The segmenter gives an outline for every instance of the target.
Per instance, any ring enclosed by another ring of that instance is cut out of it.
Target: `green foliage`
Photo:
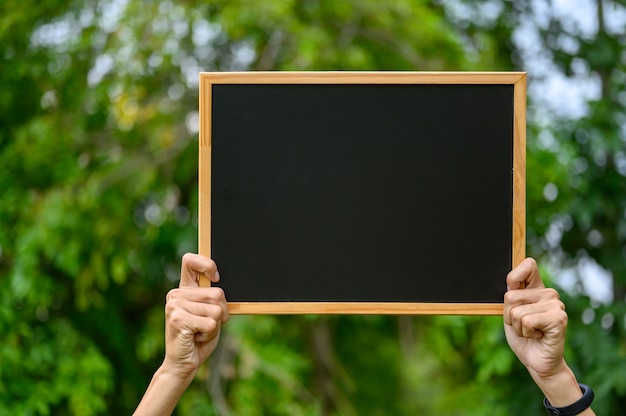
[[[585,115],[573,120],[541,106],[542,96],[529,96],[528,155],[528,252],[549,264],[551,272],[592,259],[613,274],[615,300],[603,305],[579,293],[562,291],[571,318],[567,358],[579,376],[596,390],[596,410],[603,415],[626,408],[625,332],[626,260],[626,141],[624,33],[602,23],[619,1],[597,2],[597,33],[588,34],[563,17],[534,15],[538,2],[389,0],[385,1],[278,1],[146,2],[131,0],[116,2],[6,0],[0,4],[0,280],[0,414],[130,414],[163,356],[163,304],[166,291],[177,284],[180,256],[197,248],[197,72],[207,70],[529,70],[530,86],[539,81],[512,35],[522,22],[536,21],[543,48],[564,76],[588,76],[600,81],[600,94],[589,103]],[[183,397],[178,414],[376,415],[393,414],[540,414],[542,396],[506,345],[499,317],[234,317],[225,327],[219,349]]]
[[[597,393],[594,407],[599,414],[610,414],[625,409],[623,360],[626,337],[625,315],[626,287],[626,161],[626,131],[624,127],[624,81],[626,74],[626,61],[623,51],[626,41],[623,22],[610,24],[610,17],[615,10],[623,10],[623,1],[593,2],[595,7],[587,19],[596,29],[587,31],[572,17],[543,16],[543,23],[537,25],[542,47],[551,55],[557,70],[570,79],[593,79],[598,87],[597,96],[587,102],[587,108],[583,116],[574,118],[548,110],[532,109],[536,138],[529,142],[529,179],[539,181],[529,183],[529,233],[533,236],[531,252],[555,264],[557,268],[572,268],[577,274],[577,290],[562,294],[570,315],[570,340],[569,359],[583,379],[594,385]],[[594,262],[609,272],[612,280],[613,300],[603,304],[576,294],[589,293],[589,277],[579,265]],[[552,184],[557,192],[553,198],[540,198],[546,184]]]

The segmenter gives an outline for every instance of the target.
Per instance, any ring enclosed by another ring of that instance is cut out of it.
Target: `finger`
[[[204,304],[188,301],[184,299],[173,299],[166,305],[167,333],[169,337],[180,338],[189,341],[198,339],[203,340],[209,340],[215,338],[219,332],[221,326],[223,314],[222,309],[219,305],[211,304]]]
[[[220,324],[216,321],[217,326],[215,331],[209,332],[203,332],[199,331],[194,334],[194,341],[198,343],[205,343],[209,342],[218,338],[220,334],[221,328]]]
[[[218,303],[225,299],[225,295],[223,289],[218,287],[184,287],[172,289],[166,294],[166,303],[173,299],[186,299],[195,302],[214,303]]]
[[[512,308],[516,306],[527,304],[534,304],[551,301],[552,300],[560,300],[560,296],[557,290],[551,288],[542,288],[537,288],[521,290],[510,290],[504,294],[504,308]]]
[[[182,258],[180,287],[198,287],[200,284],[200,276],[201,274],[207,277],[211,282],[219,282],[219,273],[217,273],[217,267],[214,261],[206,257],[191,253],[186,253]]]
[[[211,310],[213,306],[217,307],[219,313],[214,317],[224,323],[229,319],[229,315],[227,302],[224,293],[222,289],[217,287],[182,288],[173,289],[168,292],[166,299],[166,308],[173,309],[181,307],[190,313],[202,316],[209,316],[206,311]]]
[[[504,305],[503,312],[504,322],[510,325],[512,321],[512,311],[517,307],[524,305],[545,305],[552,301],[556,301],[560,302],[561,307],[564,308],[564,306],[560,299],[559,293],[555,290],[551,288],[534,288],[536,289],[514,290],[510,290],[504,294]],[[516,313],[520,313],[519,309]]]
[[[564,339],[565,332],[567,324],[567,314],[561,310],[551,310],[545,313],[529,314],[524,316],[521,321],[521,331],[523,337],[530,338],[545,337],[549,340],[560,340]]]
[[[184,338],[192,338],[197,341],[203,342],[211,340],[215,338],[219,334],[221,326],[221,321],[209,317],[205,317],[188,314],[180,314],[182,320],[177,320],[173,325]]]
[[[191,316],[203,318],[209,318],[221,323],[225,323],[228,318],[228,312],[222,305],[216,304],[211,304],[195,302],[184,300],[175,299],[166,306],[168,317],[177,315],[184,312],[184,316]]]
[[[524,288],[542,288],[544,285],[540,276],[536,261],[531,258],[526,258],[515,268],[507,275],[507,290],[512,290]]]
[[[567,323],[567,316],[564,305],[561,301],[555,299],[548,301],[539,303],[522,305],[516,307],[511,310],[511,320],[510,324],[514,329],[517,335],[526,338],[537,338],[545,334],[558,337],[565,330]]]

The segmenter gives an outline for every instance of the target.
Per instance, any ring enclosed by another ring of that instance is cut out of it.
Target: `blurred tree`
[[[564,294],[572,319],[569,359],[598,394],[597,409],[607,413],[626,408],[624,370],[626,219],[624,99],[624,2],[595,1],[596,31],[584,31],[546,2],[485,0],[475,1],[390,0],[385,2],[312,0],[179,2],[124,0],[108,2],[7,0],[0,5],[0,270],[4,288],[0,293],[0,414],[129,414],[135,406],[163,354],[163,301],[166,291],[177,284],[180,256],[197,248],[197,72],[258,69],[295,70],[355,69],[382,70],[530,70],[528,186],[529,252],[563,268],[591,258],[613,274],[614,301],[598,305],[585,296]],[[191,386],[178,408],[180,414],[527,414],[542,411],[539,393],[505,344],[500,318],[430,317],[257,317],[233,317],[207,371]],[[546,69],[600,88],[580,117],[564,115],[546,104],[536,57],[546,56],[557,66]],[[536,32],[535,50],[522,42]]]
[[[600,394],[596,408],[600,415],[626,410],[626,149],[625,81],[626,77],[626,4],[622,1],[593,0],[579,6],[582,11],[565,13],[557,7],[548,5],[545,10],[530,9],[534,16],[537,39],[552,63],[548,70],[578,90],[583,97],[580,110],[567,110],[567,103],[555,99],[557,105],[537,107],[535,116],[537,138],[531,151],[551,153],[558,174],[544,179],[542,190],[543,198],[536,198],[528,211],[538,213],[530,227],[539,235],[533,247],[535,253],[544,253],[559,270],[570,269],[576,283],[566,299],[571,315],[571,345],[579,370]],[[609,281],[607,295],[599,291],[602,280],[595,276],[602,276]],[[548,85],[541,72],[535,78],[538,85]],[[527,62],[541,64],[527,55]],[[580,293],[588,297],[574,297]],[[536,169],[545,169],[537,163]]]
[[[570,313],[570,349],[568,358],[586,381],[596,387],[597,397],[595,407],[599,414],[609,414],[626,410],[626,359],[626,297],[626,135],[624,111],[624,83],[626,67],[626,4],[619,0],[592,0],[567,4],[558,2],[521,0],[517,1],[445,1],[449,17],[470,36],[508,33],[499,44],[510,48],[514,64],[529,72],[529,108],[527,186],[528,198],[528,252],[550,267],[543,274],[555,276],[555,282],[563,286],[562,294]]]
[[[194,250],[195,234],[190,210],[195,198],[194,138],[183,122],[194,105],[185,92],[186,77],[172,64],[160,67],[149,57],[174,35],[152,37],[150,17],[137,21],[139,3],[47,2],[5,2],[2,6],[0,55],[3,59],[2,70],[0,158],[1,211],[0,266],[4,280],[0,318],[3,336],[0,377],[0,413],[17,414],[61,412],[74,414],[129,413],[145,386],[153,350],[162,350],[162,341],[149,336],[157,319],[149,311],[163,302],[165,290],[172,284],[163,273],[175,280],[178,253]],[[164,30],[171,32],[174,21],[167,17]],[[153,43],[138,42],[146,35]]]

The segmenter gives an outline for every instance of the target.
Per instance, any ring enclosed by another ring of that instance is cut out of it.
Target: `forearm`
[[[134,413],[134,416],[154,416],[171,415],[179,400],[193,379],[194,375],[192,374],[183,379],[172,372],[168,370],[166,366],[162,365],[155,373],[142,399]]]
[[[537,385],[542,391],[552,406],[557,407],[565,407],[577,401],[582,397],[582,393],[575,375],[563,359],[563,361],[558,372],[548,376],[542,376],[529,370],[530,374]],[[582,416],[592,416],[596,414],[589,408],[578,415]]]

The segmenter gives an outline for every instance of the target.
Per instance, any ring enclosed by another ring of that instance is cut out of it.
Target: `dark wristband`
[[[594,393],[592,389],[588,386],[583,384],[578,384],[583,394],[583,395],[579,400],[568,406],[559,408],[553,407],[545,397],[543,403],[547,411],[548,415],[553,416],[570,416],[577,415],[589,408],[594,398]]]

